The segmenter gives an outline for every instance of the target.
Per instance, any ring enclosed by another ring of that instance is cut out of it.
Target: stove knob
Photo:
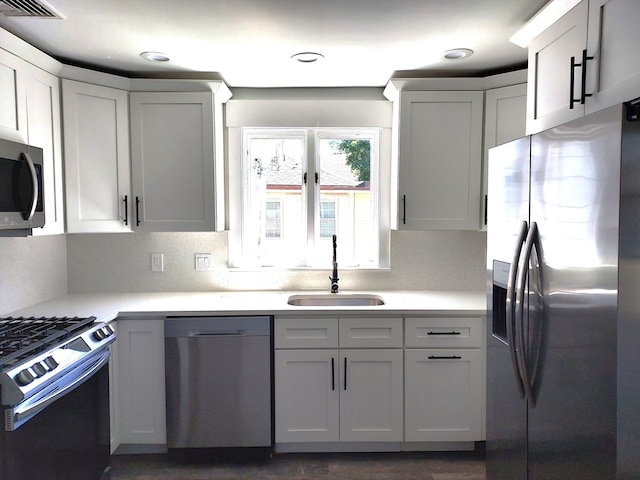
[[[105,336],[106,337],[108,337],[112,335],[113,333],[112,331],[105,326],[106,327],[102,327],[102,329],[101,329]]]
[[[94,340],[95,339],[99,341],[100,341],[107,337],[106,336],[102,330],[100,328],[93,333]]]
[[[116,333],[115,329],[111,324],[107,324],[105,328],[110,332],[110,336],[111,335]]]
[[[48,371],[46,367],[40,362],[36,362],[38,363],[33,364],[31,368],[32,368],[36,375],[36,377],[42,377]]]
[[[58,363],[54,358],[53,356],[48,356],[44,361],[44,362],[49,369],[49,370],[53,370],[58,367],[59,364]]]
[[[29,384],[33,381],[35,377],[32,374],[28,369],[23,369],[16,377],[17,383],[22,386],[25,386]]]

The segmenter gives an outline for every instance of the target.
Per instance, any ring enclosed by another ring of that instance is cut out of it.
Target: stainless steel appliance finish
[[[14,235],[26,235],[31,229],[44,226],[45,221],[43,179],[43,152],[40,148],[0,139],[0,232],[1,236]]]
[[[271,448],[272,444],[271,339],[272,317],[186,317],[170,318],[165,321],[165,356],[167,403],[167,448],[262,447]]]
[[[640,417],[640,375],[637,367],[640,363],[640,292],[638,288],[640,248],[640,122],[625,119],[627,108],[621,104],[568,124],[494,148],[489,155],[489,203],[487,260],[488,280],[487,391],[487,480],[639,479]]]
[[[115,339],[115,329],[110,325],[95,322],[95,318],[12,318],[0,319],[0,396],[4,417],[4,425],[0,434],[0,480],[65,479],[99,480],[109,463],[109,381],[108,372],[109,346]]]

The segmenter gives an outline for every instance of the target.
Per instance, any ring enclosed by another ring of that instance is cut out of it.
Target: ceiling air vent
[[[0,0],[0,14],[9,17],[22,17],[35,18],[58,19],[62,19],[65,17],[44,0]]]

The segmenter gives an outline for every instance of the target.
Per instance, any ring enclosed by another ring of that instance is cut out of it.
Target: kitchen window
[[[342,267],[375,268],[379,267],[379,204],[378,171],[379,129],[314,129],[244,128],[243,132],[241,261],[239,267],[326,267],[331,261],[333,234],[338,236],[338,261]]]

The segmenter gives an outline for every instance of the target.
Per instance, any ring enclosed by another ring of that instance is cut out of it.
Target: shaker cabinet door
[[[446,91],[442,92],[407,91],[400,94],[399,192],[398,228],[409,230],[477,230],[479,226],[482,152],[483,92]]]
[[[589,0],[589,15],[587,52],[594,59],[587,62],[587,91],[592,96],[587,98],[586,109],[587,114],[627,101],[640,97],[640,54],[638,50],[640,43],[640,0]]]
[[[363,441],[386,442],[398,442],[403,440],[403,366],[402,349],[350,349],[340,351],[340,440],[358,442]]]
[[[275,350],[275,422],[276,428],[275,437],[276,443],[311,442],[338,442],[340,433],[339,422],[339,387],[338,350]]]
[[[482,349],[417,349],[405,351],[405,441],[482,441],[483,408],[482,367]]]
[[[126,91],[68,80],[62,80],[67,216],[67,232],[75,233],[131,232],[131,205],[128,112],[128,95]]]
[[[213,94],[197,92],[132,92],[131,97],[131,141],[135,229],[145,231],[213,231],[215,227],[214,182],[214,149]]]
[[[588,1],[583,1],[534,39],[529,46],[528,60],[527,133],[532,134],[580,117],[584,115],[584,104],[580,100],[582,89],[581,83],[582,73],[582,55],[586,46],[587,34]]]

